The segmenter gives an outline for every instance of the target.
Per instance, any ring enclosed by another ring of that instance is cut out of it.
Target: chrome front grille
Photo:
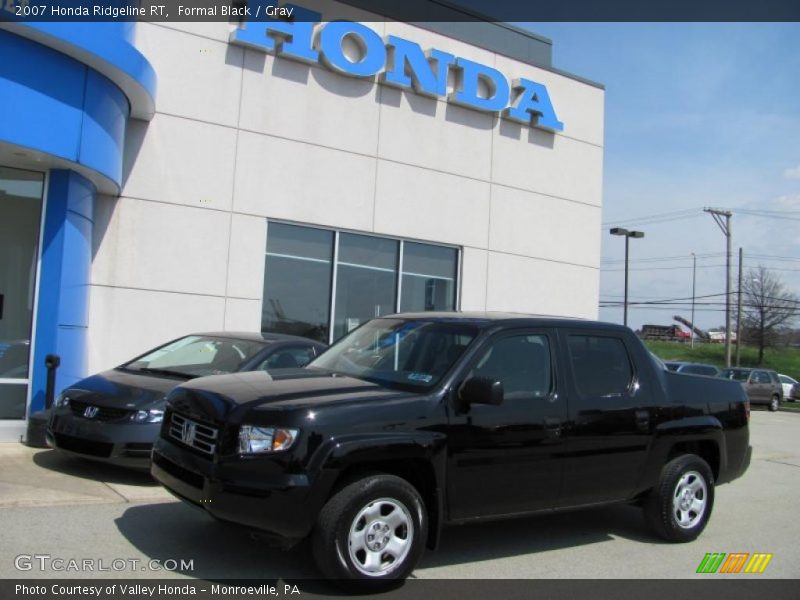
[[[76,416],[89,419],[94,419],[100,421],[107,421],[120,420],[129,418],[133,411],[125,409],[105,406],[98,406],[76,400],[70,400],[69,407]]]
[[[198,422],[173,412],[170,419],[169,432],[170,437],[178,441],[182,444],[200,451],[206,454],[213,454],[215,450],[218,440],[218,429]]]

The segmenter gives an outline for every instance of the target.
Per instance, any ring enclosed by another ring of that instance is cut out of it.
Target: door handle
[[[561,436],[562,427],[562,423],[561,419],[557,418],[544,418],[544,430],[548,433],[548,437],[553,437],[557,438]]]
[[[645,431],[649,430],[650,420],[650,414],[648,410],[635,410],[635,419],[637,427],[640,430]]]

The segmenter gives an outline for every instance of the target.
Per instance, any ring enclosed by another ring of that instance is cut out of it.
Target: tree
[[[758,346],[758,365],[763,364],[764,348],[775,346],[783,329],[789,326],[800,312],[800,300],[794,293],[790,292],[779,278],[762,265],[755,269],[750,269],[742,283],[743,303],[743,325],[747,332],[750,340]]]

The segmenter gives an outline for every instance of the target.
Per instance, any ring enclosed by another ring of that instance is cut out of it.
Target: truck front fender
[[[319,510],[335,492],[361,473],[377,471],[400,476],[415,486],[425,502],[429,518],[428,546],[433,548],[437,545],[445,517],[446,436],[441,432],[385,432],[369,434],[351,434],[334,437],[318,448],[311,459],[308,471],[315,474],[314,501]]]

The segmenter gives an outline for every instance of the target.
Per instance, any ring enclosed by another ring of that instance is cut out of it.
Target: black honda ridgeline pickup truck
[[[327,578],[372,580],[405,578],[411,573],[426,547],[435,548],[444,525],[619,502],[637,502],[657,535],[676,543],[695,539],[706,526],[714,504],[714,487],[743,475],[750,462],[748,401],[737,381],[668,372],[629,329],[610,324],[485,313],[419,313],[378,318],[356,329],[305,368],[276,373],[255,372],[208,377],[182,384],[169,394],[162,430],[153,452],[152,475],[178,497],[222,520],[259,530],[289,545],[311,535],[316,562]]]

